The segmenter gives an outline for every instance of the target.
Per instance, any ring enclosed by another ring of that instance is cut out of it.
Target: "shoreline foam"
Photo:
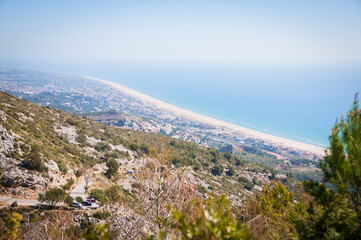
[[[130,96],[138,99],[145,103],[149,104],[172,113],[178,116],[210,125],[220,128],[227,129],[231,131],[235,131],[239,132],[245,136],[265,140],[272,143],[280,145],[289,147],[300,150],[314,153],[324,155],[325,149],[318,146],[289,139],[268,134],[264,133],[220,120],[216,119],[186,110],[176,106],[166,103],[162,101],[116,83],[101,79],[85,76],[83,77],[101,82],[105,84],[109,85],[122,92]]]

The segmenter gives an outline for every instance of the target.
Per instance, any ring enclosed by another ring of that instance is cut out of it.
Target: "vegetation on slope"
[[[111,128],[92,122],[85,118],[76,117],[49,109],[47,113],[56,119],[60,119],[63,127],[75,126],[79,137],[78,129],[83,130],[86,139],[90,136],[104,141],[96,143],[100,153],[90,162],[71,159],[73,165],[103,162],[106,154],[113,154],[112,145],[120,142],[130,148],[139,155],[152,155],[156,156],[153,166],[147,165],[154,172],[141,172],[135,176],[136,180],[132,193],[115,185],[105,191],[93,190],[91,194],[98,198],[104,197],[105,207],[97,212],[92,213],[92,218],[74,220],[75,212],[73,215],[66,211],[48,212],[44,213],[26,208],[3,208],[0,212],[0,224],[1,236],[10,239],[28,236],[42,236],[46,238],[84,239],[113,239],[117,238],[132,239],[136,238],[165,239],[169,237],[187,239],[361,239],[361,182],[360,178],[361,154],[361,114],[356,100],[346,119],[336,124],[330,137],[330,146],[326,157],[321,166],[325,182],[332,185],[330,189],[323,183],[306,181],[292,192],[281,183],[276,181],[265,185],[262,192],[248,197],[247,201],[240,207],[231,204],[225,195],[216,196],[217,192],[212,192],[184,182],[184,167],[173,173],[169,168],[176,154],[185,161],[179,163],[195,166],[192,162],[186,161],[188,151],[193,151],[196,155],[193,161],[200,162],[199,175],[212,172],[217,176],[222,170],[223,164],[240,165],[244,164],[228,154],[221,153],[213,149],[205,149],[190,143],[182,142],[159,135],[150,135],[142,133]],[[56,150],[58,146],[51,142],[52,138],[43,135],[48,128],[35,127],[35,133],[19,124],[11,124],[11,129],[19,135],[25,132],[36,140],[22,148],[38,149],[30,144],[39,144],[43,136],[43,141],[50,141]],[[6,105],[7,108],[20,107],[20,103],[24,105],[29,103],[13,98],[8,95],[4,95],[12,106]],[[226,179],[235,175],[232,166],[226,166],[227,170],[222,176]],[[42,108],[31,105],[25,105],[36,112],[34,116],[29,113],[28,117],[36,117]],[[89,142],[76,143],[76,149],[82,154],[80,144],[88,146]],[[104,221],[95,225],[93,218],[100,218]],[[66,156],[78,156],[76,152],[72,153],[65,151]],[[17,121],[14,114],[6,121]],[[240,182],[248,182],[245,178],[239,177]],[[164,152],[163,145],[172,150]],[[210,166],[203,166],[203,161],[208,162]],[[150,141],[159,140],[158,145]],[[44,154],[40,149],[41,160]],[[16,113],[22,117],[18,108]],[[97,130],[93,134],[91,128]],[[41,138],[35,137],[36,132]]]
[[[97,164],[106,163],[110,168],[109,177],[117,171],[114,159],[131,158],[130,153],[136,158],[157,158],[165,148],[170,155],[172,163],[175,167],[186,166],[191,166],[200,176],[210,174],[217,176],[223,176],[227,181],[238,183],[230,185],[230,191],[235,185],[243,186],[237,182],[243,171],[255,173],[263,173],[267,179],[271,171],[263,167],[249,164],[239,157],[226,153],[222,153],[215,149],[203,147],[194,143],[178,140],[167,136],[111,127],[93,121],[85,117],[76,116],[59,110],[54,110],[48,107],[39,106],[17,98],[5,93],[0,93],[1,97],[0,109],[6,114],[7,119],[3,124],[6,129],[16,134],[14,150],[7,155],[22,162],[21,167],[47,174],[47,170],[44,164],[50,160],[55,161],[61,171],[65,174],[69,169],[73,169],[76,174],[83,168],[90,168]],[[123,150],[115,147],[121,145]]]

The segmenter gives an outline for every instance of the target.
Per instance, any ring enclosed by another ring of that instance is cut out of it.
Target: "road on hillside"
[[[0,203],[3,203],[10,204],[16,201],[19,205],[37,205],[39,203],[38,200],[28,199],[19,199],[7,197],[0,197]]]
[[[80,197],[81,197],[85,200],[87,196],[85,193],[85,188],[86,184],[85,177],[83,177],[81,181],[78,186],[77,186],[70,192],[70,196],[74,198],[74,199],[79,196]],[[88,185],[88,187],[91,186],[92,182],[91,180]]]

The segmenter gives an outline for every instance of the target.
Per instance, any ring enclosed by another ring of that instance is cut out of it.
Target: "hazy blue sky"
[[[159,1],[155,0],[139,1],[132,0],[124,1],[58,1],[0,0],[0,58],[1,62],[12,61],[40,61],[59,62],[74,61],[112,63],[128,61],[143,62],[153,61],[198,62],[206,61],[223,62],[307,62],[361,62],[361,1],[342,0],[338,1],[329,0],[275,1],[205,0]]]

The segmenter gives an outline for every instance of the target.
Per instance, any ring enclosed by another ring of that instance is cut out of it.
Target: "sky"
[[[278,133],[307,138],[320,143],[326,143],[329,130],[337,116],[348,109],[355,93],[361,91],[361,0],[167,0],[102,0],[0,0],[0,66],[13,67],[71,73],[96,77],[116,82],[178,106],[221,119]]]
[[[155,0],[140,1],[121,0],[115,1],[74,1],[0,0],[0,64],[15,62],[47,62],[51,63],[64,62],[98,63],[141,62],[213,62],[236,63],[349,63],[361,63],[361,0],[335,0],[271,1],[202,0],[192,1]]]

